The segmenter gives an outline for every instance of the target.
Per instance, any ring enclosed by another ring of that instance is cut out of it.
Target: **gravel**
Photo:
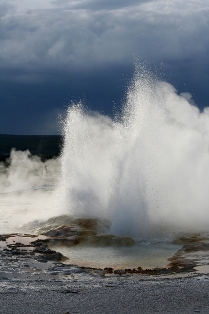
[[[96,276],[89,274],[78,274],[76,278],[68,277],[60,279],[40,280],[10,280],[2,279],[0,282],[0,313],[9,314],[15,313],[22,314],[37,313],[42,314],[67,314],[65,313],[76,314],[80,313],[89,314],[108,314],[112,313],[116,314],[139,313],[209,313],[209,278],[206,274],[192,277],[172,278],[155,278],[135,276],[123,277],[106,277]]]

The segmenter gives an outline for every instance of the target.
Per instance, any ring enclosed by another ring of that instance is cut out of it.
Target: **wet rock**
[[[198,233],[193,233],[195,234],[183,234],[176,237],[172,242],[174,244],[191,244],[201,242],[207,239],[207,237],[205,237],[202,235]]]
[[[37,239],[39,240],[33,241],[32,240],[31,245],[35,247],[39,247],[45,245],[43,244],[49,242],[49,240],[48,239],[44,240]]]
[[[113,272],[113,268],[109,267],[105,267],[107,268],[104,268],[104,273],[108,274],[112,274]]]
[[[42,259],[53,261],[58,261],[62,260],[63,256],[62,254],[53,250],[49,249],[47,245],[45,244],[44,244],[37,246],[34,250],[34,251],[32,252],[42,254]]]
[[[0,235],[0,241],[6,241],[8,239],[9,235]]]
[[[47,247],[48,246],[43,244],[39,246],[34,249],[34,252],[37,253],[44,253],[51,254],[55,252],[56,251],[53,251]]]
[[[108,230],[110,226],[110,222],[106,219],[90,218],[77,218],[70,216],[66,215],[62,215],[57,217],[53,217],[47,220],[46,222],[42,222],[37,225],[37,221],[35,225],[35,226],[29,224],[28,227],[31,229],[35,228],[36,233],[41,234],[41,233],[45,233],[53,229],[60,228],[58,227],[63,226],[70,227],[73,231],[73,227],[74,228],[78,229],[93,230],[97,232],[104,232]]]
[[[184,245],[182,249],[183,250],[185,251],[183,252],[190,252],[205,251],[209,250],[209,243],[205,243],[204,242],[200,243],[197,243]]]
[[[79,226],[84,229],[88,229],[95,230],[97,229],[98,221],[98,219],[86,218],[77,218],[76,220],[75,218],[75,223]]]
[[[37,255],[36,254],[35,259],[40,262],[55,261],[59,261],[63,260],[63,255],[61,253],[54,251],[49,250],[51,251],[46,253],[45,253],[41,255]]]
[[[108,230],[110,226],[110,224],[109,220],[105,219],[91,218],[75,218],[74,221],[74,223],[78,225],[81,229],[90,230],[92,230],[98,232],[104,232]]]
[[[70,246],[75,245],[79,243],[78,228],[73,225],[74,226],[61,226],[54,229],[52,229],[44,233],[41,234],[49,237],[46,241],[48,243],[53,246],[54,245],[63,245]],[[35,245],[37,245],[37,242],[35,242]]]
[[[75,226],[60,226],[56,228],[55,228],[43,233],[42,234],[49,237],[58,237],[65,238],[70,236],[74,236],[77,232],[78,230],[75,229]]]
[[[122,269],[117,269],[119,270],[114,270],[114,274],[122,275],[126,274],[126,271]]]

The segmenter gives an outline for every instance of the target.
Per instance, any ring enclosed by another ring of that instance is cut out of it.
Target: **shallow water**
[[[92,246],[78,246],[70,247],[62,246],[52,247],[60,252],[65,256],[69,258],[65,263],[74,264],[80,266],[90,267],[97,268],[101,268],[110,267],[114,269],[125,269],[129,268],[131,269],[141,267],[144,269],[149,268],[158,268],[167,267],[168,263],[168,258],[174,255],[180,246],[162,242],[160,243],[137,243],[131,247],[119,246],[98,247]]]

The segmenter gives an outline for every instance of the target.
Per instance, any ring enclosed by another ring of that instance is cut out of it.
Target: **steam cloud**
[[[55,192],[60,170],[60,163],[59,158],[46,161],[47,162],[42,162],[40,158],[36,156],[31,156],[30,151],[17,151],[13,149],[11,153],[8,166],[6,166],[2,163],[0,163],[0,203],[1,215],[0,222],[1,232],[15,232],[19,227],[24,225],[31,221],[45,219],[56,214],[55,209]]]
[[[57,180],[57,174],[59,171],[59,164],[58,160],[54,159],[49,160],[45,162],[41,162],[41,159],[37,156],[31,156],[30,151],[17,151],[13,148],[10,155],[9,163],[9,167],[4,167],[3,163],[0,164],[1,169],[0,184],[2,193],[8,192],[19,191],[26,189],[32,188],[32,189],[41,187],[45,185],[49,186],[55,184]]]

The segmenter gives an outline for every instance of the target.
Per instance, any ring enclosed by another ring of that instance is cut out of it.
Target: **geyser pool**
[[[74,265],[97,268],[103,269],[102,268],[110,267],[114,269],[131,269],[135,268],[142,267],[143,269],[164,268],[168,267],[169,263],[169,259],[176,253],[181,246],[170,243],[166,243],[162,241],[163,242],[152,243],[154,242],[139,242],[132,246],[85,246],[79,245],[70,247],[63,245],[64,246],[56,245],[50,248],[57,250],[69,259],[65,261],[65,263],[76,264]]]
[[[20,152],[12,151],[10,165],[6,167],[0,163],[1,213],[0,223],[2,232],[28,231],[25,224],[34,220],[33,226],[36,230],[36,221],[45,220],[50,217],[66,214],[76,217],[106,219],[110,221],[110,228],[108,232],[118,236],[129,236],[136,240],[146,243],[169,243],[175,235],[181,232],[207,232],[209,228],[209,195],[208,191],[209,171],[209,107],[202,112],[195,106],[189,93],[178,95],[174,87],[167,83],[160,81],[145,71],[138,71],[135,76],[127,92],[127,97],[120,115],[118,113],[113,119],[95,112],[88,112],[81,103],[69,106],[63,126],[64,143],[61,156],[57,159],[45,162],[34,156],[30,156],[29,152]],[[79,252],[79,248],[73,248]]]

